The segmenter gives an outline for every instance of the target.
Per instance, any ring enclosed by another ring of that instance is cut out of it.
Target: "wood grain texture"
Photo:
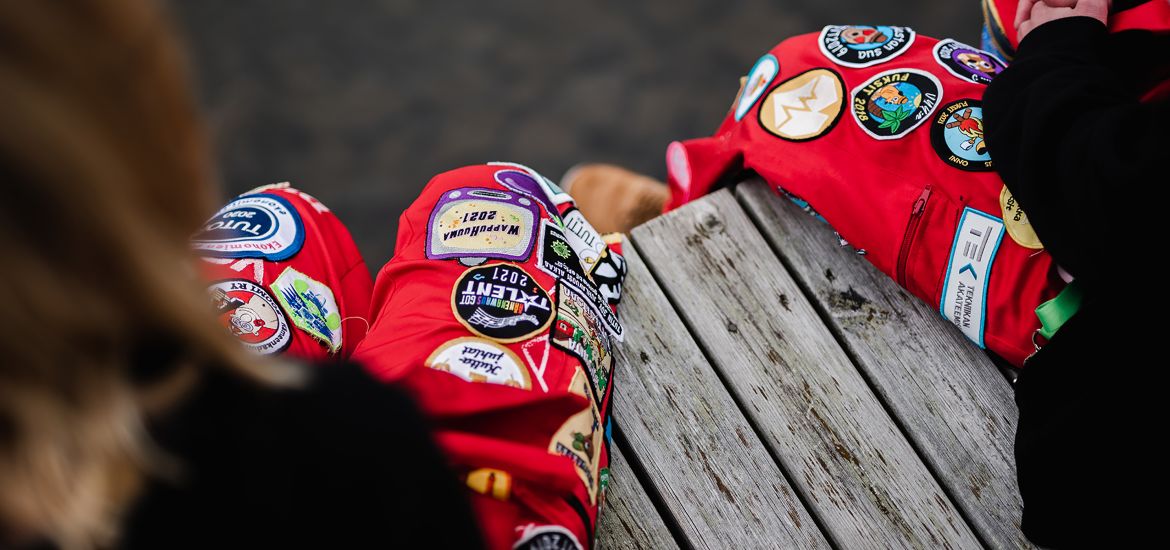
[[[786,262],[792,274],[826,311],[834,330],[920,452],[986,544],[1002,549],[1030,546],[1019,529],[1022,505],[1015,479],[1013,440],[1018,413],[1010,385],[988,358],[930,306],[918,300],[847,247],[840,246],[832,230],[791,203],[776,196],[762,180],[741,183],[736,191],[744,208],[755,218],[759,230]]]
[[[614,418],[630,448],[626,449],[644,468],[647,487],[661,497],[665,510],[689,544],[697,548],[828,548],[828,543],[818,528],[698,347],[633,247],[624,249],[630,270],[623,289],[622,312],[626,340],[616,348]]]
[[[610,481],[597,530],[598,550],[676,549],[678,546],[645,490],[641,485],[618,442],[614,441],[610,446]]]
[[[831,539],[841,548],[903,547],[981,547],[978,540],[820,318],[729,191],[723,189],[633,230],[633,240],[686,322],[793,481]]]

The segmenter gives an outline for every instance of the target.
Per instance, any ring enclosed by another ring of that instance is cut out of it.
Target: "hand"
[[[1027,34],[1037,27],[1045,23],[1070,17],[1087,16],[1106,23],[1112,0],[1020,0],[1018,6],[1015,22],[1018,40],[1022,41]]]

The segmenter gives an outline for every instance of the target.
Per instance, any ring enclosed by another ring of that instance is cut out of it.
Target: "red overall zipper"
[[[916,235],[918,227],[921,222],[929,198],[931,194],[932,186],[928,185],[924,189],[921,194],[912,207],[911,216],[906,228],[897,261],[897,281],[901,287],[906,287],[906,264],[908,260],[912,245]]]

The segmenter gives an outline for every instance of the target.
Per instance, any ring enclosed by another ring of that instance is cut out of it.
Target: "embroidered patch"
[[[1042,249],[1044,246],[1031,225],[1025,212],[1005,185],[1002,189],[1000,195],[1001,211],[1007,232],[1016,243],[1026,248],[1033,249]]]
[[[855,68],[867,67],[893,59],[905,52],[913,44],[916,34],[910,27],[887,26],[847,25],[829,25],[822,30],[818,42],[821,52],[832,61],[843,66]]]
[[[899,69],[878,74],[851,92],[853,117],[865,132],[876,139],[883,140],[900,138],[914,129],[928,119],[942,98],[941,85],[935,77],[927,72],[911,69]]]
[[[541,244],[538,250],[538,268],[556,278],[559,282],[571,286],[587,300],[590,308],[602,321],[609,332],[620,340],[623,332],[620,322],[609,304],[620,298],[622,281],[625,275],[625,259],[607,249],[601,260],[595,263],[595,268],[592,277],[584,272],[580,260],[569,242],[565,232],[549,221],[543,221],[542,226]]]
[[[481,494],[487,495],[502,501],[508,500],[511,494],[512,478],[510,474],[504,471],[490,468],[479,468],[468,473],[466,483],[469,488]]]
[[[758,59],[748,74],[744,89],[740,95],[735,110],[734,119],[739,122],[763,94],[767,87],[779,72],[779,62],[772,54],[766,54]]]
[[[485,339],[470,337],[449,340],[431,353],[425,363],[430,368],[450,373],[470,382],[495,384],[528,390],[531,389],[531,378],[518,356],[507,348]]]
[[[435,206],[429,218],[426,246],[426,256],[431,259],[447,259],[456,258],[466,265],[480,265],[490,258],[518,261],[525,261],[532,252],[536,224],[541,215],[532,200],[519,194],[479,188],[460,188],[446,192]]]
[[[550,441],[548,453],[568,457],[574,465],[581,480],[590,496],[591,504],[595,504],[599,487],[599,468],[601,449],[605,435],[605,431],[596,402],[589,398],[589,407],[573,415],[559,428]]]
[[[513,546],[513,550],[582,550],[581,544],[572,532],[560,525],[544,525],[538,526],[530,524],[521,531],[519,539]]]
[[[523,268],[507,264],[491,264],[468,269],[457,280],[452,291],[452,309],[456,318],[474,334],[503,342],[516,342],[533,336],[546,329],[551,323],[554,311],[549,296]]]
[[[293,324],[327,346],[332,353],[336,353],[342,346],[342,330],[340,312],[331,289],[324,284],[311,278],[291,267],[287,267],[270,286],[280,303],[284,308]]]
[[[249,348],[258,353],[267,355],[280,352],[287,348],[293,338],[287,321],[276,301],[262,286],[245,279],[231,279],[214,283],[208,287],[221,324]]]
[[[844,109],[844,84],[836,72],[828,69],[818,68],[807,71],[785,81],[772,90],[761,106],[758,115],[760,125],[771,134],[790,141],[807,141],[825,134],[834,127]]]
[[[615,305],[619,303],[622,295],[622,287],[627,271],[627,265],[623,256],[617,253],[612,248],[608,248],[596,264],[590,276],[596,285],[599,291],[609,303]]]
[[[300,217],[295,209],[285,198],[268,194],[257,194],[237,198],[217,212],[192,239],[192,247],[196,250],[218,258],[237,258],[254,257],[275,261],[286,260],[300,251],[305,238],[305,231]]]
[[[593,397],[596,401],[601,402],[606,392],[612,371],[612,341],[595,312],[587,303],[583,296],[567,285],[559,285],[557,293],[558,309],[551,340],[553,346],[567,352],[580,360],[588,375]]]
[[[530,174],[521,170],[510,169],[497,171],[494,175],[494,179],[506,188],[531,198],[541,204],[552,219],[559,219],[559,211],[556,204],[550,198],[541,182]]]
[[[565,234],[569,244],[577,254],[585,272],[591,272],[594,266],[608,248],[602,237],[575,207],[565,212],[562,218]]]
[[[510,162],[490,162],[486,165],[493,166],[509,167],[520,170],[530,175],[541,187],[544,191],[548,199],[555,205],[559,205],[573,202],[573,198],[562,190],[557,184],[542,175],[533,169],[522,164]]]
[[[993,163],[984,140],[984,130],[981,103],[975,100],[963,99],[951,103],[943,107],[935,116],[931,131],[931,138],[933,147],[940,158],[953,167],[968,171],[990,171],[994,169]]]
[[[941,314],[957,326],[971,340],[981,348],[985,347],[984,335],[988,281],[993,262],[1004,232],[1004,222],[998,218],[968,207],[963,212],[957,229],[946,272],[940,309]]]
[[[940,65],[959,78],[980,84],[989,84],[993,78],[1005,69],[1006,65],[998,58],[989,52],[975,48],[951,39],[946,39],[937,43],[933,50],[934,58]]]

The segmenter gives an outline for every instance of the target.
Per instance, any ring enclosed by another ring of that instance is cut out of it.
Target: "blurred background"
[[[321,199],[347,224],[374,273],[393,253],[398,216],[434,174],[463,165],[503,159],[527,164],[555,181],[575,163],[600,161],[620,164],[660,178],[665,176],[664,149],[671,140],[709,135],[725,114],[738,89],[738,80],[762,53],[787,36],[818,30],[826,24],[893,24],[913,26],[919,33],[977,44],[980,15],[978,0],[902,0],[895,2],[852,0],[598,0],[592,1],[536,0],[171,0],[172,9],[191,46],[201,100],[208,115],[225,192],[235,194],[262,184],[287,180]]]

